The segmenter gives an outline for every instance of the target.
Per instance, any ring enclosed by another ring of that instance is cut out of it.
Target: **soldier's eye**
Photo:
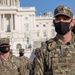
[[[71,18],[65,17],[64,16],[63,20],[69,20]]]

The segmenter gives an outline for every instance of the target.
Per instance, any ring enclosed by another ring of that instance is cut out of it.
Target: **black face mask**
[[[21,52],[20,53],[19,51],[19,55],[22,56],[25,54]]]
[[[54,21],[55,30],[58,34],[63,35],[65,35],[68,31],[69,33],[70,29],[69,26],[71,22],[61,22],[55,23]]]
[[[2,46],[4,47],[0,47],[1,54],[2,53],[6,53],[10,50],[9,46]]]

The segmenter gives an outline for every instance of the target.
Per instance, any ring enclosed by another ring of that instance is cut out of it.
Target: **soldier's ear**
[[[72,19],[71,26],[75,26],[75,19]]]

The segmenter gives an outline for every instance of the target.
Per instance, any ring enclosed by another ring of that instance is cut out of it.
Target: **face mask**
[[[55,30],[58,34],[63,35],[65,35],[68,31],[69,33],[70,29],[69,26],[71,22],[61,22],[55,23],[54,21]]]
[[[2,46],[4,47],[0,47],[1,54],[2,53],[6,53],[10,50],[9,46]]]
[[[25,54],[21,52],[20,51],[19,55],[22,56]]]

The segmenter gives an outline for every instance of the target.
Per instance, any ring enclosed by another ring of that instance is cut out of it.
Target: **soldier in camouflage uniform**
[[[25,70],[23,64],[18,60],[16,56],[12,55],[10,52],[10,48],[9,39],[7,38],[0,38],[0,75],[26,75],[24,71]]]
[[[26,75],[30,75],[31,71],[31,62],[29,58],[25,56],[24,55],[24,49],[19,49],[19,58],[18,56],[19,60],[23,63],[23,65],[25,68],[26,69],[25,72]]]
[[[55,29],[55,30],[57,33],[57,34],[54,38],[49,40],[45,42],[43,46],[39,49],[37,54],[40,54],[39,58],[38,55],[35,56],[34,61],[34,75],[75,75],[75,36],[72,32],[72,30],[71,32],[73,25],[74,27],[75,21],[73,18],[73,12],[69,7],[65,6],[59,6],[55,9],[54,14],[55,19],[53,21]]]

